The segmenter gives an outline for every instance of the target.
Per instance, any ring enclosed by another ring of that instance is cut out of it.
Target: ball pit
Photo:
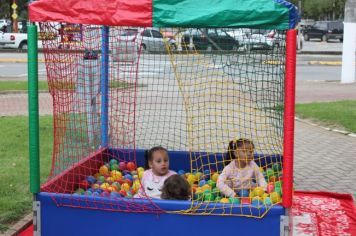
[[[176,172],[186,179],[191,186],[193,199],[200,201],[211,202],[218,202],[226,204],[251,204],[257,206],[265,204],[276,204],[281,202],[282,190],[282,183],[280,180],[279,172],[281,171],[281,164],[275,163],[270,168],[264,169],[260,166],[260,170],[264,175],[268,183],[266,191],[261,187],[256,187],[253,189],[242,189],[237,191],[237,196],[233,198],[224,197],[216,186],[217,181],[219,177],[219,173],[214,170],[205,170],[201,172],[196,172],[190,173],[181,169]],[[97,196],[115,198],[125,197],[129,198],[133,197],[137,193],[141,186],[140,182],[144,172],[144,167],[137,167],[135,163],[119,161],[115,159],[111,159],[107,162],[100,166],[97,173],[88,176],[78,184],[78,188],[73,194],[78,195]]]

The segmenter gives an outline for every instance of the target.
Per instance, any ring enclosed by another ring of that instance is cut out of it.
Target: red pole
[[[283,185],[282,187],[283,191],[282,204],[285,208],[289,208],[292,206],[293,184],[294,141],[294,127],[295,105],[295,91],[296,69],[296,30],[287,30],[286,45],[286,63],[285,86],[285,92],[284,115],[284,140],[283,163]]]

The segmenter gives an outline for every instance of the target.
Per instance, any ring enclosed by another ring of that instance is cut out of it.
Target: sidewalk
[[[317,190],[352,194],[355,202],[356,198],[356,137],[347,136],[339,133],[328,131],[320,127],[312,125],[300,120],[296,120],[295,133],[295,151],[294,172],[295,190]],[[315,81],[298,81],[296,91],[296,103],[303,103],[323,101],[332,101],[346,99],[356,99],[356,83],[352,84],[340,84],[339,82]],[[27,115],[27,93],[22,94],[0,94],[0,116]],[[52,113],[52,101],[51,96],[47,93],[42,93],[39,95],[40,111],[41,115]],[[16,229],[11,228],[8,232],[14,232]],[[13,235],[8,233],[4,235]]]

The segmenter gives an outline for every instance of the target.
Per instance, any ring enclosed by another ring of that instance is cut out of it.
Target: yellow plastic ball
[[[279,203],[281,201],[281,197],[277,192],[273,192],[271,193],[270,194],[270,198],[273,204],[274,203]]]
[[[138,167],[137,170],[137,172],[142,172],[140,171],[144,172],[144,168],[142,167]]]
[[[123,183],[121,186],[121,189],[126,191],[127,193],[129,191],[130,187],[131,186],[127,183]]]
[[[220,201],[220,203],[229,203],[229,199],[227,198],[222,198]]]
[[[111,172],[111,176],[115,182],[116,181],[122,179],[122,173],[120,171],[114,170],[112,171]]]
[[[109,171],[108,167],[104,165],[100,167],[99,172],[101,175],[108,175]]]
[[[104,190],[107,190],[110,185],[109,183],[104,183],[100,185],[100,188]]]
[[[139,179],[142,179],[144,172],[145,171],[139,171],[138,174]]]
[[[203,192],[206,190],[211,190],[211,186],[207,184],[206,184],[201,187],[201,188]]]
[[[136,180],[133,182],[132,188],[135,192],[138,191],[141,186],[140,181]]]
[[[264,193],[264,189],[261,187],[256,187],[253,191],[255,196],[259,196],[262,197]]]
[[[214,173],[211,177],[211,181],[212,180],[215,182],[217,182],[219,175],[218,173]]]

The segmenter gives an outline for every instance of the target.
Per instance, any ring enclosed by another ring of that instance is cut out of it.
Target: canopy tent
[[[282,30],[291,29],[295,27],[299,19],[296,7],[292,4],[284,0],[201,0],[197,1],[187,0],[133,0],[129,1],[125,0],[87,0],[83,1],[73,0],[62,1],[52,0],[39,0],[31,3],[29,7],[29,17],[31,22],[61,22],[115,26],[166,27],[235,27],[242,28],[247,27],[270,29],[278,29]]]

